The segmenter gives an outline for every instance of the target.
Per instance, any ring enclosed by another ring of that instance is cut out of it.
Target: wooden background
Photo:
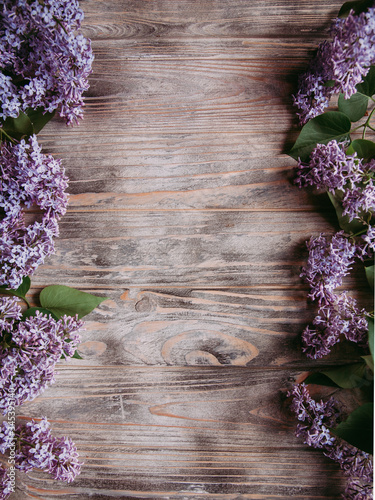
[[[335,230],[335,220],[324,197],[298,190],[291,182],[294,162],[284,153],[299,131],[290,99],[300,73],[320,41],[327,38],[330,21],[337,13],[342,1],[308,0],[83,0],[81,6],[85,13],[84,34],[92,39],[95,57],[84,120],[78,127],[68,128],[56,118],[39,135],[45,151],[62,159],[70,180],[71,207],[62,221],[56,254],[34,274],[32,296],[35,301],[42,286],[63,284],[110,298],[88,317],[80,352],[83,358],[60,366],[56,384],[34,401],[19,408],[21,418],[48,416],[55,434],[72,436],[85,463],[81,475],[69,486],[38,472],[18,475],[16,499],[223,499],[339,499],[345,483],[337,467],[319,452],[307,448],[294,435],[295,421],[288,410],[284,392],[311,364],[300,352],[300,332],[315,315],[298,274],[306,256],[304,242],[313,234]],[[350,355],[341,349],[320,364],[350,361]]]

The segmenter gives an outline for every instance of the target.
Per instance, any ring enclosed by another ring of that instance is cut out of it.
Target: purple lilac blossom
[[[301,275],[310,287],[309,298],[318,303],[319,308],[318,313],[313,322],[313,327],[307,326],[302,334],[302,350],[309,358],[317,359],[329,354],[333,346],[340,341],[340,337],[344,337],[348,340],[356,343],[363,347],[368,347],[368,312],[364,309],[358,307],[356,300],[345,291],[340,294],[335,293],[335,289],[342,285],[343,278],[348,274],[356,258],[362,259],[370,255],[369,246],[363,238],[358,239],[360,243],[348,240],[343,230],[329,238],[322,233],[317,237],[311,237],[307,245],[309,252],[307,264],[303,269]]]
[[[319,45],[316,56],[312,61],[309,70],[299,78],[299,89],[294,99],[294,103],[299,110],[298,114],[301,124],[322,113],[328,107],[330,98],[334,94],[343,93],[346,99],[356,92],[356,85],[361,82],[368,72],[370,67],[375,64],[375,8],[370,8],[367,12],[363,12],[358,15],[351,11],[347,17],[335,19],[332,25],[331,34],[333,38],[331,42],[325,41]]]
[[[35,316],[29,317],[23,320],[15,322],[10,332],[11,338],[3,336],[0,342],[0,411],[5,415],[10,408],[19,406],[25,401],[30,401],[43,392],[47,386],[55,382],[55,366],[61,359],[73,356],[77,346],[80,342],[79,332],[83,326],[83,322],[76,317],[63,316],[60,320],[53,319],[51,315],[48,316],[37,311]],[[12,297],[5,297],[3,301],[14,301]]]
[[[314,328],[307,326],[302,334],[302,350],[309,358],[316,359],[320,358],[328,354],[333,346],[340,341],[340,337],[343,336],[348,340],[356,343],[363,347],[368,346],[368,313],[364,308],[360,309],[357,305],[357,301],[346,292],[339,294],[331,294],[330,301],[321,306],[318,314],[313,321]]]
[[[311,237],[307,244],[309,255],[306,266],[302,270],[301,276],[310,287],[310,292],[308,297],[315,301],[318,301],[319,306],[331,302],[332,295],[335,288],[341,286],[343,277],[349,274],[350,271],[357,255],[357,246],[346,237],[343,230],[333,235],[330,240],[327,235],[321,234],[317,237]]]
[[[13,118],[17,118],[20,110],[20,103],[19,99],[17,95],[17,89],[13,83],[10,77],[0,73],[0,92],[1,98],[0,119],[0,123],[9,117]]]
[[[338,402],[331,398],[326,402],[317,402],[311,397],[305,384],[296,384],[287,396],[292,396],[291,408],[299,421],[296,432],[297,437],[302,437],[305,444],[311,447],[322,449],[327,457],[338,463],[344,474],[348,478],[344,498],[348,500],[367,500],[372,498],[373,488],[373,463],[371,455],[350,445],[332,434],[329,429],[335,427],[342,419],[342,412]]]
[[[0,106],[0,121],[10,117],[17,117],[19,110],[25,111],[29,108],[35,109],[40,107],[46,112],[51,112],[57,109],[68,124],[78,121],[82,116],[83,99],[82,94],[89,88],[88,77],[92,70],[93,56],[90,41],[78,32],[83,18],[83,13],[77,0],[45,0],[41,2],[34,0],[5,0],[0,8],[0,69],[2,73],[0,80],[1,97]]]
[[[375,227],[370,225],[365,235],[361,235],[364,242],[363,246],[363,250],[364,254],[368,254],[370,251],[375,252]]]
[[[13,446],[15,439],[15,427],[14,423],[10,424],[9,422],[5,421],[3,421],[0,428],[0,452],[1,454],[5,454],[7,450]]]
[[[347,155],[344,150],[344,143],[339,143],[334,139],[326,144],[317,144],[311,153],[309,163],[306,164],[299,159],[296,169],[296,175],[295,182],[300,188],[304,187],[313,186],[320,190],[326,190],[334,194],[336,190],[344,191],[348,186],[353,188],[359,183],[363,181],[365,174],[361,159],[357,157],[357,152],[352,155]]]
[[[72,482],[81,470],[82,462],[80,462],[76,446],[70,438],[64,437],[54,437],[51,432],[50,425],[45,417],[38,422],[33,420],[16,426],[13,437],[15,444],[15,468],[27,472],[33,469],[40,469],[51,474],[53,478],[59,480],[67,482]],[[0,445],[3,449],[10,448],[8,434],[7,423],[3,421],[2,428],[0,426]],[[2,443],[2,436],[6,437]]]
[[[6,285],[10,288],[16,289],[22,282],[23,277],[31,275],[46,258],[54,252],[54,237],[58,237],[58,220],[65,214],[68,202],[68,196],[66,192],[68,181],[60,161],[55,160],[52,156],[43,154],[34,134],[28,141],[23,140],[18,144],[13,146],[1,142],[0,149],[0,208],[3,212],[3,216],[0,222],[0,285]],[[31,224],[26,224],[24,208],[39,208],[42,212],[42,219]]]
[[[15,322],[20,320],[22,316],[21,309],[18,304],[19,300],[17,297],[0,297],[0,332],[5,333],[10,333],[14,326]]]
[[[344,150],[344,143],[338,143],[335,139],[326,144],[318,144],[311,153],[309,163],[302,162],[299,158],[296,170],[295,182],[300,188],[312,186],[320,190],[326,190],[334,195],[339,192],[343,192],[341,202],[343,209],[343,216],[348,215],[350,223],[353,219],[360,219],[367,214],[370,219],[375,211],[375,187],[373,183],[373,177],[375,170],[375,160],[373,159],[367,162],[357,157],[357,153],[347,155]]]
[[[9,473],[9,468],[0,463],[0,500],[7,500],[13,491],[14,491],[11,479]]]
[[[358,217],[362,214],[370,213],[372,215],[375,211],[375,187],[371,178],[364,187],[355,187],[355,188],[346,190],[342,201],[343,211],[343,216],[347,215],[349,218],[349,222]]]

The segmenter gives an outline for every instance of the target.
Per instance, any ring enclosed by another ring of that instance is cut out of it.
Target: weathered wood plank
[[[93,39],[147,38],[153,41],[160,38],[209,37],[219,38],[256,36],[261,37],[304,36],[319,35],[326,27],[326,23],[337,14],[342,2],[338,0],[333,0],[328,3],[323,0],[314,1],[313,10],[309,1],[290,2],[275,0],[252,1],[238,0],[234,2],[220,1],[197,2],[193,0],[171,0],[160,2],[149,1],[145,2],[116,0],[110,2],[82,0],[81,5],[85,13],[84,29],[87,35]]]
[[[338,498],[344,482],[336,466],[323,457],[321,453],[308,449],[293,436],[294,420],[289,414],[281,392],[290,386],[293,374],[278,370],[260,370],[233,368],[144,368],[107,366],[102,368],[61,368],[56,385],[41,397],[23,406],[23,415],[30,417],[48,414],[56,434],[68,434],[76,441],[85,464],[82,473],[71,486],[52,483],[45,474],[34,472],[18,477],[19,499],[72,498],[88,499],[121,498],[260,498]]]
[[[100,290],[101,294],[110,297],[86,319],[85,329],[82,333],[82,342],[78,349],[83,360],[71,360],[76,365],[170,365],[175,366],[194,365],[270,367],[291,367],[304,369],[321,365],[346,363],[353,361],[353,347],[340,342],[332,351],[331,355],[319,361],[309,361],[302,352],[300,344],[300,334],[314,316],[314,308],[307,305],[305,291],[273,289],[235,290],[190,290],[178,289],[166,291],[132,289],[124,292],[109,290]],[[362,302],[367,298],[361,296]]]
[[[37,287],[56,281],[56,269],[58,269],[60,283],[78,288],[87,287],[172,287],[205,288],[264,286],[277,287],[301,287],[300,270],[306,259],[305,241],[321,231],[334,232],[333,224],[322,215],[301,213],[263,212],[190,211],[178,212],[161,211],[153,212],[144,211],[126,212],[109,211],[100,213],[68,213],[61,222],[61,236],[57,243],[56,252],[38,271],[32,280]],[[349,277],[348,284],[354,281]]]
[[[218,37],[204,37],[176,38],[159,37],[150,41],[147,37],[143,38],[93,39],[92,44],[95,55],[94,66],[95,70],[90,79],[96,82],[96,70],[102,70],[106,68],[112,75],[114,68],[114,61],[121,61],[123,65],[127,61],[154,61],[159,60],[165,62],[183,61],[200,64],[205,61],[209,64],[210,60],[223,63],[228,65],[231,60],[233,64],[240,64],[243,59],[250,62],[260,72],[262,68],[267,74],[270,62],[274,67],[274,75],[285,73],[286,66],[295,70],[300,69],[301,64],[308,65],[308,59],[313,53],[322,39],[329,37],[328,29],[316,35],[307,33],[305,37],[281,36],[273,35],[260,37],[247,36],[243,37],[235,36],[222,38]],[[89,91],[90,96],[94,93]],[[279,64],[275,64],[276,60]]]
[[[86,120],[98,136],[98,126],[101,122],[99,130],[113,133],[125,131],[132,134],[188,133],[216,132],[223,135],[227,133],[285,133],[290,130],[293,117],[291,110],[293,85],[296,78],[296,64],[290,63],[291,53],[286,46],[284,50],[286,57],[274,60],[274,52],[271,46],[261,59],[226,59],[220,60],[208,59],[180,60],[138,59],[133,61],[123,56],[121,51],[106,49],[95,67],[87,100]]]
[[[114,131],[97,134],[98,122],[89,120],[84,127],[70,132],[60,131],[54,135],[54,127],[50,134],[44,133],[42,139],[44,149],[62,160],[70,180],[70,209],[77,210],[133,209],[172,210],[219,208],[226,209],[287,210],[316,210],[323,197],[318,201],[310,194],[293,186],[291,168],[296,164],[290,157],[279,155],[285,138],[281,133],[268,136],[245,134],[188,134],[184,135],[166,134],[153,136],[129,135]]]

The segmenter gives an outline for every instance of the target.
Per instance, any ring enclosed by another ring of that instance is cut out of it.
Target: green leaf
[[[70,358],[78,359],[82,360],[83,359],[79,354],[77,350],[76,350],[73,355],[74,356],[70,356]],[[66,358],[67,357],[63,354],[62,354],[60,359],[65,360]]]
[[[31,121],[28,116],[24,113],[20,111],[18,118],[13,118],[9,117],[4,121],[2,129],[10,136],[18,141],[24,137],[30,137],[34,132],[33,126]]]
[[[81,359],[79,360],[83,359],[79,354],[77,350],[76,350],[73,356],[71,357],[75,359]]]
[[[330,88],[334,86],[336,82],[334,81],[336,80],[328,80],[322,85],[325,87]]]
[[[336,194],[328,193],[329,198],[331,202],[335,209],[338,220],[339,225],[341,229],[343,229],[346,233],[351,234],[351,233],[355,234],[365,229],[364,224],[360,220],[356,219],[349,221],[349,215],[343,215],[343,208],[341,202],[342,194],[336,191]]]
[[[100,297],[65,286],[61,285],[52,285],[43,289],[40,294],[40,302],[42,306],[50,310],[59,318],[65,314],[71,316],[78,314],[78,317],[81,318],[88,314],[107,298]]]
[[[339,424],[336,428],[332,430],[333,434],[341,438],[350,444],[361,450],[371,454],[373,453],[373,403],[365,403],[350,414],[346,421]]]
[[[29,304],[26,298],[26,295],[30,287],[31,282],[29,277],[24,277],[22,282],[20,286],[15,290],[11,289],[7,289],[5,285],[0,286],[0,294],[4,294],[17,297],[23,299],[29,307]]]
[[[374,270],[375,266],[373,265],[371,266],[366,266],[365,269],[366,277],[369,284],[373,291],[374,289]]]
[[[365,356],[361,356],[364,360],[365,361],[367,366],[369,367],[372,372],[374,372],[374,361],[372,356],[371,355],[367,355]]]
[[[351,127],[351,122],[347,115],[338,111],[331,111],[315,117],[304,125],[293,147],[289,153],[289,155],[295,159],[301,158],[302,161],[307,161],[311,152],[316,146],[318,144],[325,144],[334,139],[338,141],[348,140]]]
[[[324,374],[319,372],[315,372],[317,373],[313,373],[307,377],[304,381],[305,384],[313,384],[332,387],[339,387],[333,380]]]
[[[361,13],[362,12],[364,12],[369,8],[373,6],[373,0],[358,0],[356,1],[351,1],[344,3],[340,10],[338,14],[338,17],[346,17],[349,13],[352,8],[357,15]]]
[[[353,364],[327,370],[321,372],[330,379],[341,388],[350,389],[358,387],[368,386],[371,383],[365,378],[366,372],[366,368],[367,366],[365,362],[358,363],[353,363]]]
[[[358,157],[366,160],[370,160],[371,158],[375,157],[375,143],[372,141],[364,139],[355,139],[346,150],[346,155],[351,155],[356,152]]]
[[[21,284],[16,291],[19,295],[17,296],[24,298],[29,290],[31,285],[31,281],[29,277],[27,276],[23,278],[23,280]]]
[[[356,122],[362,118],[366,112],[368,105],[368,97],[360,93],[353,94],[350,98],[346,99],[341,92],[338,99],[338,107],[339,111],[347,115],[351,122]]]
[[[369,328],[368,335],[368,339],[370,351],[373,358],[374,358],[374,319],[369,317],[367,317],[368,325],[368,330]]]
[[[372,97],[375,93],[375,66],[371,66],[369,71],[365,77],[363,78],[363,82],[362,82],[356,86],[358,92],[369,97]]]
[[[51,112],[44,112],[43,108],[40,107],[35,109],[31,108],[25,111],[30,120],[33,126],[34,132],[37,135],[47,123],[54,117],[55,111]]]
[[[36,316],[36,312],[39,311],[47,316],[50,315],[54,318],[52,319],[58,320],[58,319],[53,312],[45,308],[37,307],[30,307],[23,313],[22,318],[23,320],[27,318]]]

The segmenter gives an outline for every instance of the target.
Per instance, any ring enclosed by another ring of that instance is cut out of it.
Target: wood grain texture
[[[14,500],[57,500],[129,498],[158,499],[340,499],[345,483],[337,467],[317,451],[306,448],[294,435],[295,422],[289,412],[284,393],[306,368],[317,365],[301,356],[300,332],[314,318],[314,308],[306,300],[307,289],[298,276],[306,257],[305,240],[321,231],[334,232],[337,228],[335,216],[325,196],[298,189],[292,182],[295,162],[285,154],[299,131],[290,95],[295,91],[297,75],[304,70],[315,48],[327,35],[331,18],[337,13],[342,2],[271,0],[82,0],[84,33],[92,39],[95,60],[86,101],[85,118],[78,127],[67,128],[57,116],[39,135],[44,150],[61,159],[70,180],[70,207],[61,224],[55,254],[34,274],[29,299],[36,305],[39,291],[46,285],[59,283],[108,297],[87,319],[80,349],[83,360],[74,359],[60,367],[56,384],[17,411],[21,419],[48,417],[56,434],[67,434],[75,440],[85,463],[82,473],[72,485],[59,484],[42,473],[19,474]],[[328,366],[351,362],[354,354],[342,344],[319,364]],[[357,289],[362,304],[368,304],[368,289],[363,276],[348,277],[343,288]],[[349,408],[357,395],[346,401]]]
[[[343,482],[335,467],[314,450],[307,450],[293,435],[294,421],[288,413],[285,401],[285,392],[294,379],[293,374],[278,370],[259,370],[235,368],[196,367],[144,368],[109,366],[105,367],[62,368],[57,385],[35,401],[24,406],[23,412],[30,416],[39,416],[47,407],[54,431],[69,434],[77,443],[86,465],[81,475],[72,485],[66,486],[52,482],[43,473],[33,472],[26,477],[20,474],[18,480],[24,499],[69,498],[77,499],[132,498],[186,499],[191,498],[340,498],[336,493]]]
[[[343,343],[336,345],[330,356],[318,362],[309,360],[301,353],[300,334],[306,324],[312,321],[314,314],[313,308],[306,306],[305,292],[268,288],[261,290],[231,289],[223,290],[178,289],[161,291],[133,289],[102,304],[101,308],[90,315],[78,350],[84,361],[72,360],[75,365],[105,366],[114,364],[137,365],[193,365],[269,367],[299,367],[303,369],[320,365],[349,363],[354,353]],[[108,290],[107,295],[113,295],[113,290]]]
[[[324,0],[316,0],[313,6],[306,0],[298,2],[288,2],[277,0],[265,0],[258,2],[243,0],[232,2],[211,0],[197,3],[190,0],[139,1],[123,0],[113,0],[109,2],[97,0],[84,0],[80,3],[86,15],[85,31],[93,39],[131,39],[176,38],[180,39],[187,36],[195,39],[202,35],[208,38],[246,37],[255,36],[261,38],[293,35],[300,39],[302,34],[304,42],[310,34],[320,35],[325,34],[330,19],[336,15],[341,4],[338,0],[331,1],[328,6]]]

